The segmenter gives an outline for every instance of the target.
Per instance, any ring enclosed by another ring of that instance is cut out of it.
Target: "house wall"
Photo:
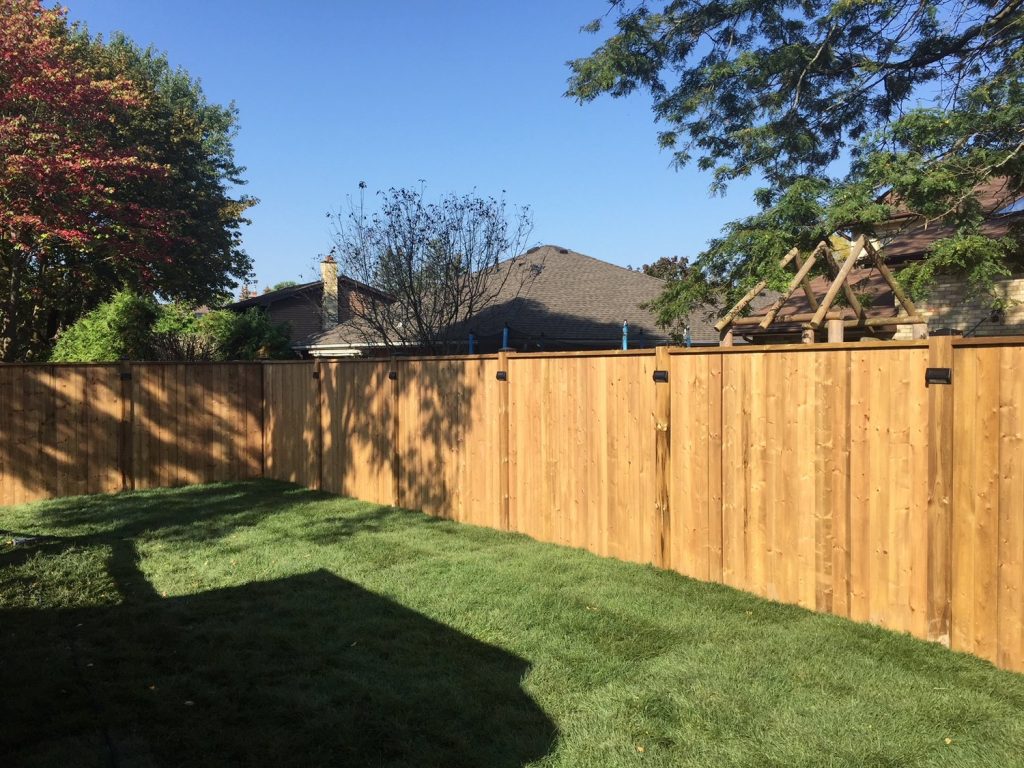
[[[928,299],[916,302],[919,313],[928,318],[929,333],[941,328],[953,328],[975,336],[1024,335],[1024,274],[996,283],[995,294],[1009,305],[1001,322],[990,322],[991,310],[986,307],[982,301],[965,299],[966,290],[962,281],[951,280],[937,283]],[[911,339],[911,325],[899,326],[894,338],[900,340]]]
[[[293,343],[321,330],[320,290],[312,290],[307,293],[277,301],[266,309],[271,320],[279,323],[283,322],[288,323],[291,329],[290,338]]]

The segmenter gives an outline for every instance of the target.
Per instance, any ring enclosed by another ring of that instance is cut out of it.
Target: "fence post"
[[[119,367],[119,379],[121,408],[119,436],[119,465],[121,477],[121,486],[123,491],[135,490],[133,437],[134,419],[134,393],[132,377],[132,368],[129,362],[122,362]]]
[[[498,423],[499,477],[499,513],[500,529],[504,531],[510,530],[510,486],[509,437],[509,403],[508,378],[508,353],[505,349],[498,352]]]
[[[267,478],[266,466],[267,462],[267,433],[268,429],[267,416],[266,379],[268,370],[266,361],[259,361],[260,383],[260,416],[261,438],[260,465],[260,478]]]
[[[316,439],[316,457],[315,490],[323,490],[323,433],[321,416],[323,400],[323,371],[320,359],[316,357],[314,363],[314,378],[316,382],[316,396],[315,411],[311,416],[314,420],[313,428]]]
[[[671,568],[671,545],[672,527],[669,484],[671,441],[671,382],[667,379],[670,366],[669,347],[658,346],[655,355],[655,370],[664,374],[655,378],[655,499],[659,540],[659,565],[664,568]]]
[[[950,646],[952,615],[951,606],[952,584],[953,464],[953,428],[954,378],[951,385],[935,384],[928,386],[929,431],[928,450],[928,639]],[[952,336],[929,338],[929,368],[953,368]]]
[[[400,438],[399,407],[400,385],[399,376],[406,371],[399,373],[397,358],[393,355],[388,358],[388,390],[390,401],[388,413],[390,421],[390,467],[392,475],[392,506],[403,507],[402,489],[401,460],[399,442]]]

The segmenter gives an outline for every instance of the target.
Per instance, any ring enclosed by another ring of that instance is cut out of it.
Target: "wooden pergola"
[[[814,343],[816,332],[825,324],[829,343],[843,342],[846,328],[870,329],[911,324],[913,339],[926,338],[928,324],[907,294],[899,285],[870,240],[861,235],[851,246],[848,254],[840,266],[830,244],[822,240],[805,259],[797,248],[791,249],[779,262],[781,269],[795,267],[796,271],[784,292],[761,314],[741,315],[744,311],[767,287],[767,281],[760,281],[717,321],[714,327],[719,332],[721,346],[732,346],[734,329],[748,327],[769,330],[778,320],[780,325],[802,324],[802,343]],[[869,317],[849,282],[849,275],[863,254],[887,284],[906,314],[883,317]],[[809,276],[813,268],[821,260],[832,279],[820,303],[814,294]],[[808,313],[787,315],[779,320],[779,312],[800,287],[812,311]],[[854,318],[844,318],[843,313],[832,307],[841,290]]]

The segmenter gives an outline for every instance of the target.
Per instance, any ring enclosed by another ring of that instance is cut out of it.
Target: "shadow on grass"
[[[43,523],[48,531],[66,532],[80,543],[89,537],[133,537],[149,533],[165,538],[185,537],[197,540],[219,537],[241,526],[254,525],[268,517],[282,513],[291,506],[336,498],[285,482],[270,480],[258,480],[142,491],[111,495],[92,495],[49,500],[31,506],[35,526]]]
[[[558,735],[553,723],[520,686],[529,666],[525,660],[472,638],[325,571],[173,598],[158,596],[141,573],[134,544],[122,537],[158,526],[160,513],[119,518],[116,504],[105,520],[83,508],[76,524],[107,529],[79,537],[41,539],[28,548],[38,557],[65,561],[65,581],[77,574],[113,581],[120,603],[86,608],[21,607],[0,609],[0,662],[4,694],[0,699],[0,751],[8,765],[145,766],[182,765],[367,766],[521,766],[547,755]],[[199,516],[200,522],[239,524],[233,515],[260,514],[243,495],[237,509],[222,499],[215,518]],[[0,555],[0,567],[26,562],[23,550]],[[185,522],[172,504],[163,511],[175,525]]]

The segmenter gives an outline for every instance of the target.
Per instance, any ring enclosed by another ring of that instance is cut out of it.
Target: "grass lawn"
[[[0,509],[0,529],[32,540],[0,535],[0,760],[3,766],[517,766],[967,766],[1024,766],[1024,677],[911,638],[755,598],[723,587],[504,534],[264,481],[54,501]]]

